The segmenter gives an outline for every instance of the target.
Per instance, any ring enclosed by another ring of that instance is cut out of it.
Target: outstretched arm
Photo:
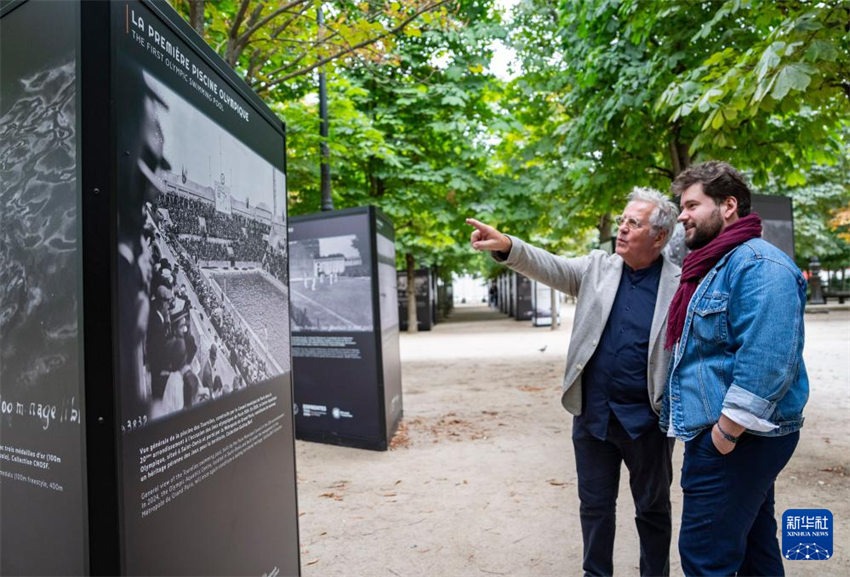
[[[532,279],[572,296],[577,295],[580,287],[582,278],[590,264],[590,257],[564,258],[528,244],[519,239],[503,234],[493,227],[471,218],[467,218],[466,223],[476,228],[471,234],[471,247],[479,251],[490,251],[494,260]]]

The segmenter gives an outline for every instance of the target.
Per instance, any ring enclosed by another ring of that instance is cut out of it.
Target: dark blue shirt
[[[659,425],[658,418],[651,408],[647,386],[647,364],[650,333],[663,260],[659,258],[647,268],[634,270],[624,264],[618,290],[607,322],[594,355],[587,364],[582,377],[583,395],[583,411],[575,421],[581,430],[574,432],[578,436],[587,433],[601,440],[605,440],[611,413],[615,416],[632,439]]]

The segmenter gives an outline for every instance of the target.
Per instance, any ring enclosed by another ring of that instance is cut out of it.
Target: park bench
[[[845,299],[850,298],[850,290],[838,291],[832,291],[828,290],[823,292],[824,301],[827,302],[831,298],[837,298],[840,305],[845,303]]]

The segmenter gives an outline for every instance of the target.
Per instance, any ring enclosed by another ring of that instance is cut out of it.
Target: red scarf
[[[680,283],[670,305],[665,348],[672,349],[681,336],[683,331],[689,303],[698,286],[699,282],[716,264],[723,256],[741,244],[753,238],[761,237],[762,229],[762,223],[758,214],[751,213],[728,226],[716,237],[702,248],[692,251],[684,258]]]

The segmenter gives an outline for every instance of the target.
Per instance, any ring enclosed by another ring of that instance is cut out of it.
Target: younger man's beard
[[[693,229],[693,235],[689,238],[686,237],[685,244],[688,249],[695,250],[705,246],[720,234],[723,227],[723,220],[718,206],[712,213],[710,217],[706,221],[696,224]]]

